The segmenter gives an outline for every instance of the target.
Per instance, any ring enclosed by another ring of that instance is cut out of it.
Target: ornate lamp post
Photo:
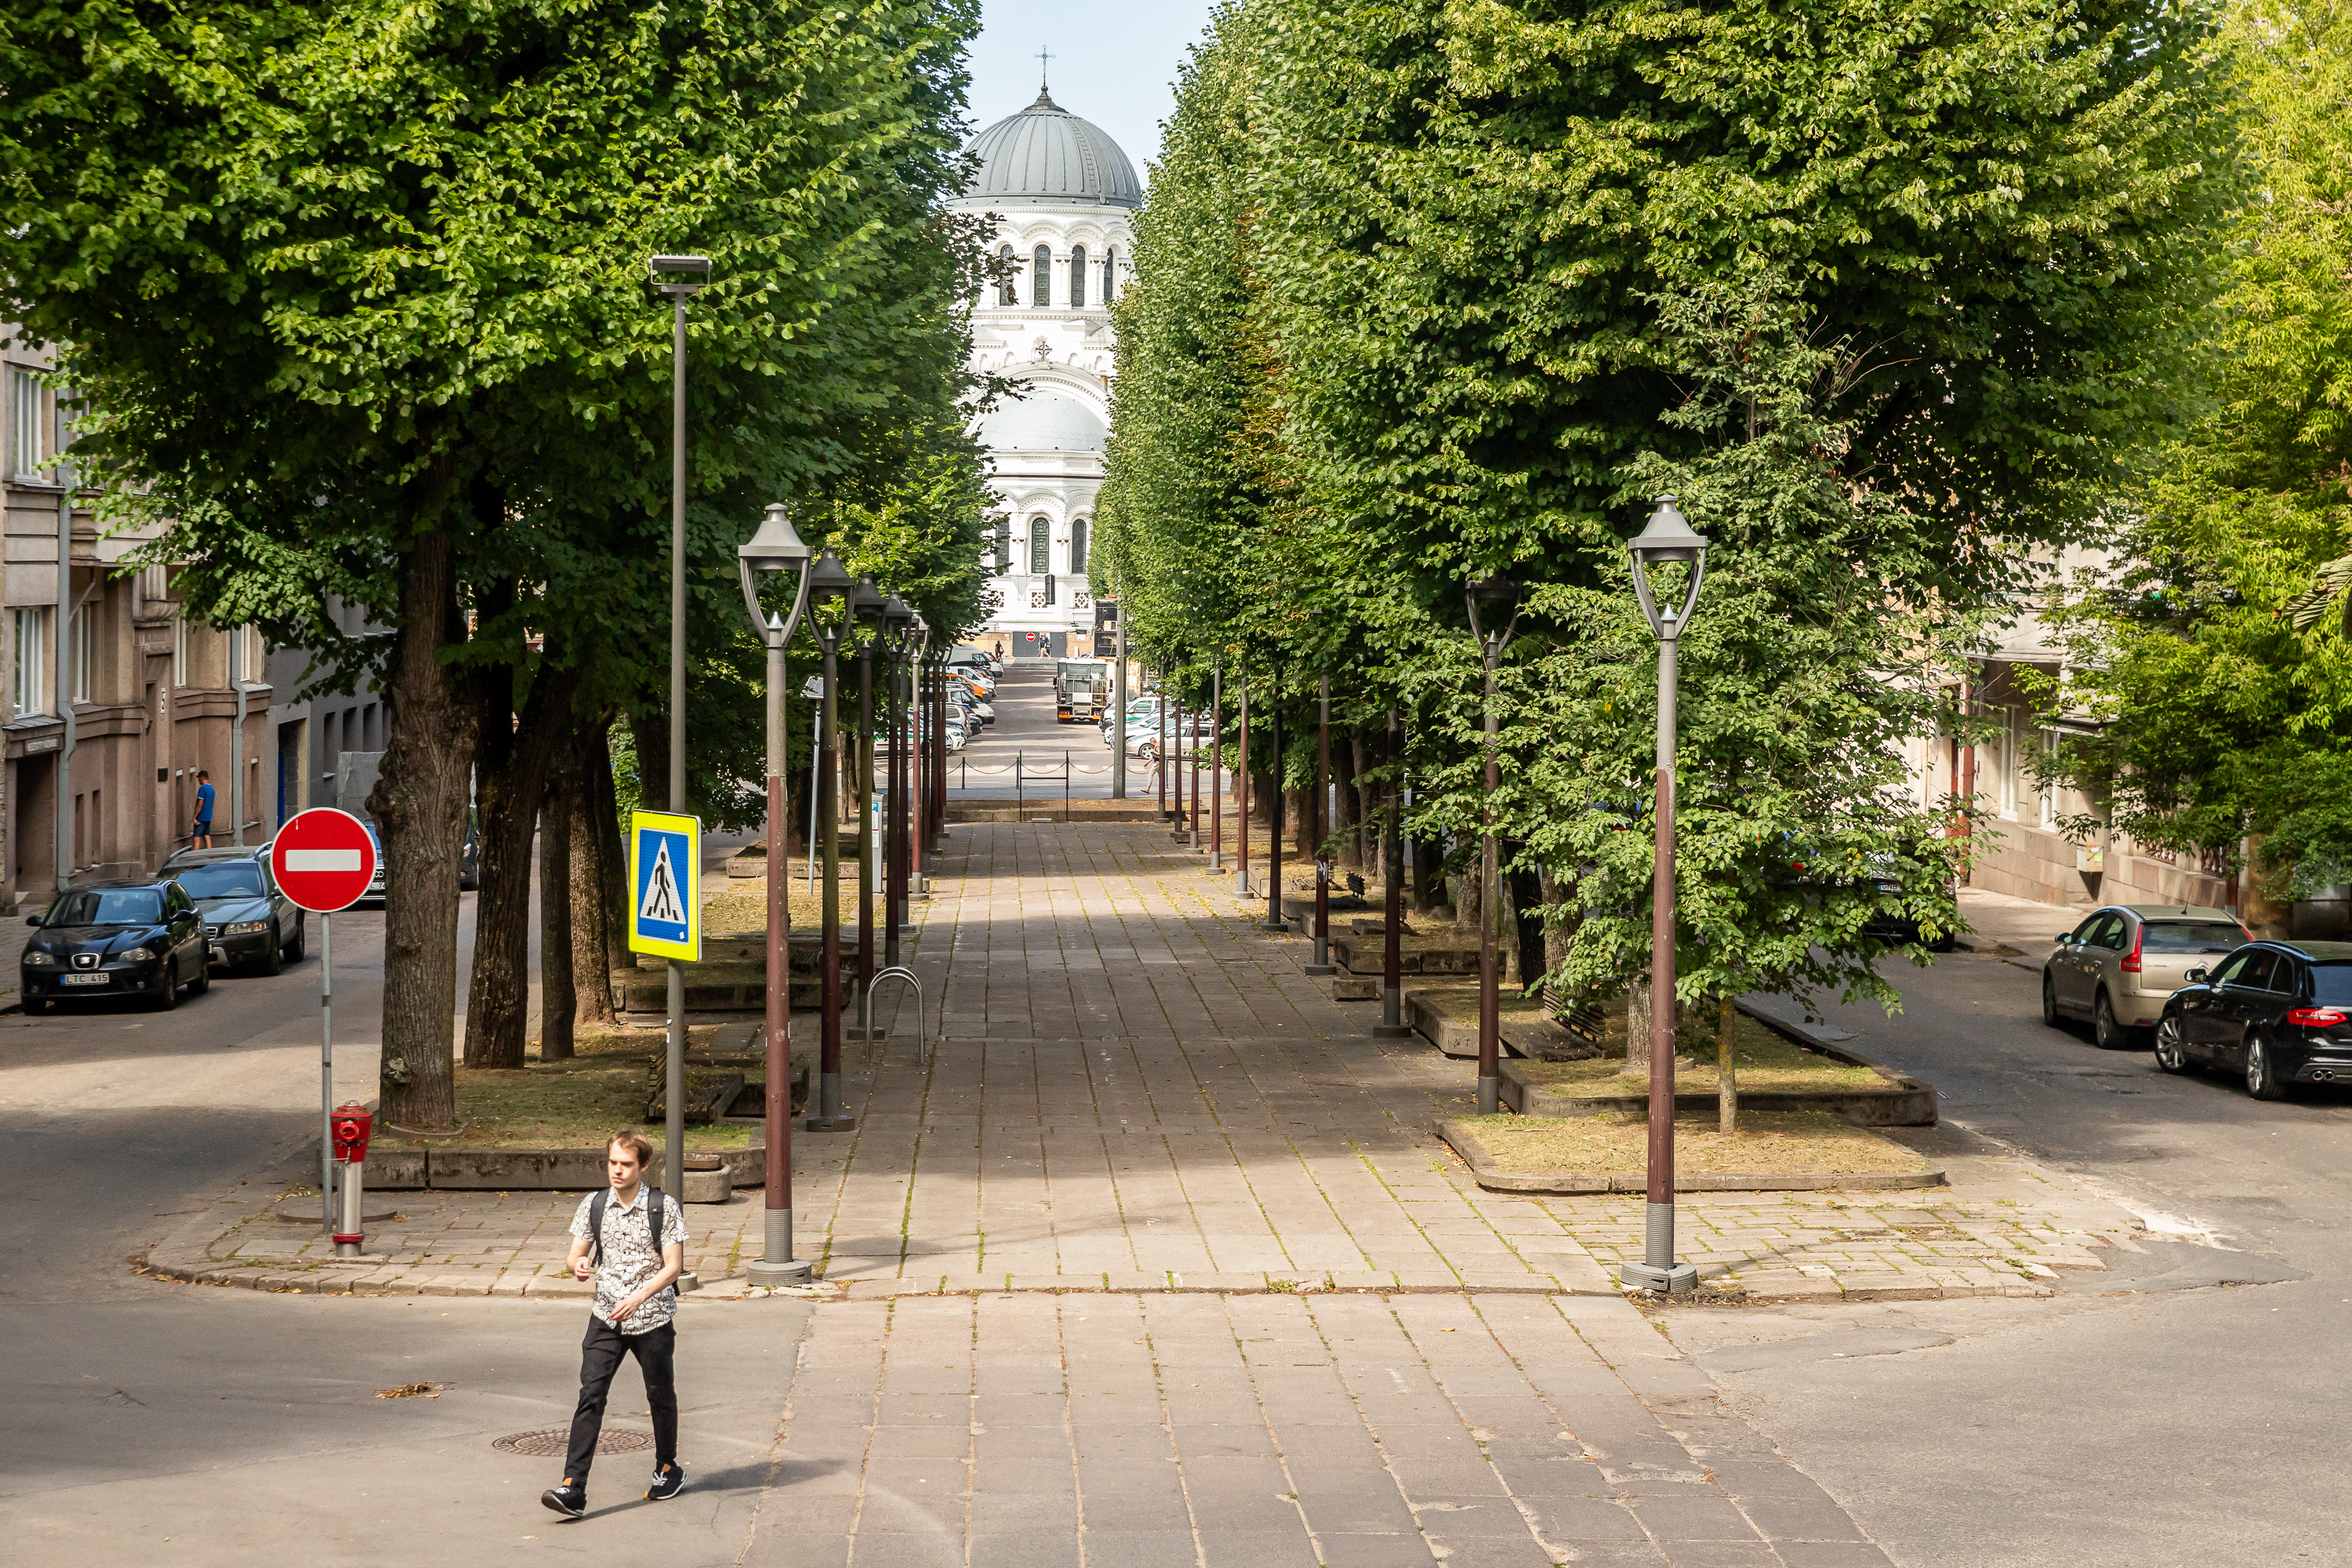
[[[1329,731],[1330,701],[1328,671],[1320,676],[1318,693],[1317,776],[1314,802],[1308,819],[1315,849],[1316,877],[1311,961],[1303,972],[1311,977],[1335,976],[1338,968],[1329,962],[1328,942],[1329,887],[1333,870],[1328,837],[1332,827]]]
[[[1497,944],[1500,905],[1497,839],[1494,831],[1493,801],[1500,784],[1497,749],[1497,672],[1501,652],[1507,645],[1517,617],[1519,587],[1498,572],[1471,584],[1466,592],[1470,626],[1481,643],[1485,665],[1484,710],[1486,799],[1482,805],[1481,910],[1477,1110],[1483,1115],[1499,1110],[1499,1015]]]
[[[820,963],[822,993],[820,1058],[815,1110],[802,1123],[808,1131],[848,1131],[856,1121],[843,1112],[841,1089],[841,1004],[838,826],[838,648],[852,622],[848,601],[859,584],[828,549],[822,552],[811,573],[808,592],[813,605],[840,600],[845,607],[838,620],[812,623],[824,658],[816,819],[823,845],[811,844],[810,854],[820,858],[822,929]]]
[[[1696,1286],[1696,1268],[1675,1262],[1674,1139],[1675,968],[1675,791],[1678,640],[1699,595],[1708,540],[1693,531],[1671,496],[1661,497],[1643,532],[1628,544],[1637,599],[1659,646],[1650,1059],[1644,1260],[1621,1265],[1621,1280],[1634,1288],[1667,1293],[1687,1292]],[[1653,593],[1650,571],[1672,563],[1689,566],[1681,609],[1660,607]]]
[[[1381,994],[1381,1020],[1372,1030],[1375,1038],[1408,1038],[1415,1032],[1402,1019],[1402,931],[1403,923],[1402,885],[1404,862],[1400,803],[1402,778],[1391,779],[1386,800],[1383,864],[1383,974]],[[1387,753],[1391,763],[1402,763],[1402,742],[1398,709],[1391,707],[1387,719]]]
[[[881,619],[887,597],[870,577],[861,578],[849,598],[850,616],[868,624],[869,635],[859,642],[857,653],[860,679],[854,784],[857,796],[857,852],[859,900],[856,952],[856,1026],[846,1032],[849,1038],[871,1039],[868,991],[874,972],[873,903],[877,880],[873,838],[874,788],[874,667],[882,635]]]
[[[898,964],[899,928],[904,918],[907,889],[901,861],[906,793],[901,777],[907,749],[903,742],[906,706],[901,688],[908,659],[916,644],[917,615],[893,594],[881,609],[879,639],[886,657],[886,709],[883,732],[888,766],[885,789],[884,909],[885,967]]]
[[[788,760],[785,725],[786,648],[806,608],[815,552],[799,540],[782,504],[772,504],[751,540],[738,549],[739,567],[746,607],[766,647],[766,817],[767,867],[765,1037],[766,1041],[764,1233],[763,1258],[747,1264],[749,1278],[763,1285],[806,1283],[813,1266],[793,1257],[791,1152],[791,1068],[788,953],[789,933],[787,825],[783,775]],[[800,579],[792,609],[785,617],[761,612],[759,580],[764,574],[797,570]]]

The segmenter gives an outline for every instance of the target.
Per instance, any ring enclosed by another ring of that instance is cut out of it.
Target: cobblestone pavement
[[[1707,1564],[1859,1565],[1890,1562],[1822,1489],[1717,1403],[1707,1378],[1622,1301],[1517,1294],[1340,1295],[983,1294],[824,1306],[803,1343],[763,1527],[744,1562],[882,1568],[1101,1565],[1105,1568],[1383,1568],[1387,1565]]]
[[[845,1047],[856,1131],[795,1139],[795,1214],[803,1252],[853,1299],[940,1290],[1509,1290],[1614,1294],[1613,1264],[1641,1241],[1642,1204],[1626,1196],[1533,1198],[1485,1193],[1429,1130],[1436,1118],[1468,1109],[1474,1069],[1415,1041],[1369,1040],[1370,1004],[1338,1004],[1299,968],[1303,940],[1259,931],[1200,861],[1151,825],[1005,825],[959,826],[908,950],[941,1033],[918,1039],[912,1005],[884,996],[889,1038]],[[2063,1176],[2000,1154],[1943,1152],[1952,1188],[1895,1194],[1685,1194],[1680,1205],[1684,1254],[1722,1285],[1778,1297],[2032,1293],[2056,1271],[2096,1267],[2101,1247],[2127,1244],[2133,1220]],[[370,1258],[359,1266],[325,1261],[316,1228],[255,1215],[274,1191],[257,1184],[193,1219],[152,1256],[158,1270],[222,1283],[394,1293],[571,1295],[579,1289],[561,1270],[575,1194],[381,1194],[371,1199]],[[729,1205],[696,1205],[689,1267],[714,1284],[734,1275],[759,1237],[759,1195],[740,1193]]]

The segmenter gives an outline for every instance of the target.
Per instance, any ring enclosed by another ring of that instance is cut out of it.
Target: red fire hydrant
[[[372,1112],[361,1104],[348,1102],[337,1108],[331,1121],[335,1160],[338,1165],[338,1228],[332,1237],[337,1257],[360,1257],[362,1247],[362,1222],[363,1189],[363,1170],[372,1128]]]

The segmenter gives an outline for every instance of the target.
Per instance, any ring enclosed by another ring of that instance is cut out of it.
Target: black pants
[[[572,1426],[565,1476],[576,1485],[585,1485],[605,1411],[609,1387],[625,1354],[634,1353],[643,1377],[655,1433],[656,1466],[675,1462],[677,1453],[677,1407],[674,1384],[675,1321],[642,1333],[625,1334],[592,1314],[583,1345],[580,1398]]]

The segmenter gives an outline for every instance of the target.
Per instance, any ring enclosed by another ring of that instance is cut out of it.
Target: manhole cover
[[[570,1427],[562,1426],[512,1434],[494,1440],[492,1447],[500,1451],[529,1457],[562,1457],[569,1449]],[[654,1435],[648,1430],[606,1427],[601,1432],[594,1451],[601,1455],[646,1450],[654,1447]]]

